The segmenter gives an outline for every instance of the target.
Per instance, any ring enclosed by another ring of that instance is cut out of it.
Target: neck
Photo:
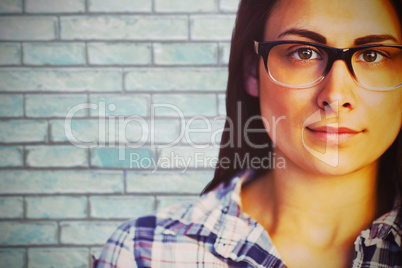
[[[350,174],[337,176],[328,176],[311,173],[288,161],[286,169],[275,169],[245,189],[242,195],[242,200],[244,211],[254,218],[266,228],[271,237],[296,236],[306,244],[316,248],[323,248],[338,246],[352,245],[359,233],[377,217],[376,212],[376,178],[378,166],[374,163]]]

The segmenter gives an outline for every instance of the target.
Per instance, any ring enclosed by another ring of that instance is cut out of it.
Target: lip
[[[326,125],[322,126],[307,126],[306,128],[309,132],[313,134],[315,138],[326,141],[326,142],[331,143],[337,144],[345,142],[352,139],[353,138],[363,132],[364,131],[360,131],[346,127],[334,127]]]
[[[321,126],[315,127],[307,126],[307,130],[308,129],[314,132],[334,133],[341,134],[356,134],[362,132],[360,131],[359,131],[345,127],[337,127],[325,126]]]

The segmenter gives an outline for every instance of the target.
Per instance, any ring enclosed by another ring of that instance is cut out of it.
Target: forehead
[[[267,21],[265,29],[265,41],[284,39],[296,39],[291,36],[287,36],[283,38],[279,38],[280,33],[292,28],[303,29],[316,32],[326,37],[329,45],[344,47],[352,45],[354,39],[364,36],[389,34],[394,36],[401,44],[401,29],[399,21],[395,11],[391,3],[387,0],[279,0],[273,10]]]

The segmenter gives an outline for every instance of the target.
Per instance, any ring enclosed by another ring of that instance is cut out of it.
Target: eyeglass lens
[[[292,43],[290,44],[282,44],[274,46],[270,51],[268,55],[267,67],[271,78],[280,83],[291,86],[301,86],[314,84],[318,80],[322,79],[328,63],[329,58],[326,52],[320,48],[309,45]],[[356,80],[363,86],[371,88],[389,88],[394,87],[402,83],[402,49],[391,47],[371,47],[357,51],[353,55],[351,61]]]

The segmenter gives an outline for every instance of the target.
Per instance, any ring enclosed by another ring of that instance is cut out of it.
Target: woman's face
[[[261,114],[266,120],[265,125],[268,133],[276,145],[275,152],[303,169],[317,174],[340,175],[352,172],[374,163],[395,140],[401,128],[402,116],[402,87],[388,91],[374,91],[363,88],[355,82],[348,70],[344,61],[339,60],[334,63],[331,70],[322,82],[312,87],[303,89],[288,88],[274,83],[269,77],[261,59],[259,66]],[[374,44],[402,44],[401,29],[397,16],[388,1],[374,0],[370,1],[364,0],[283,0],[278,2],[266,24],[264,41],[289,40],[308,41],[338,48],[346,48],[355,46],[355,40],[370,36],[390,35],[395,38],[378,42]]]

